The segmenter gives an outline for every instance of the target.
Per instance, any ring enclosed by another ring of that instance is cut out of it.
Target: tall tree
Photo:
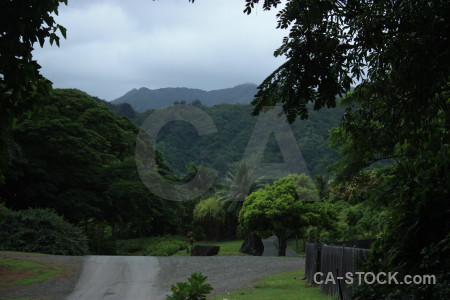
[[[52,14],[58,14],[58,8],[61,2],[67,4],[67,0],[26,0],[24,1],[2,1],[0,5],[0,181],[3,177],[5,168],[13,151],[14,143],[9,134],[10,127],[15,120],[25,112],[32,112],[48,102],[52,84],[40,74],[40,65],[33,58],[32,53],[36,42],[42,47],[48,38],[51,44],[55,43],[59,46],[58,30],[65,38],[67,29],[55,22]]]
[[[300,175],[290,175],[284,178],[278,180],[262,189],[256,191],[249,195],[244,203],[239,215],[239,221],[241,225],[250,230],[263,232],[268,231],[272,232],[278,237],[278,256],[285,256],[286,252],[288,233],[290,231],[297,231],[299,228],[311,225],[319,225],[324,219],[321,220],[322,202],[318,202],[319,199],[317,191],[307,175],[302,174]]]

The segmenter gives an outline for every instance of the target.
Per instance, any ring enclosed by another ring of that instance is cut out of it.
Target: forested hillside
[[[175,121],[168,124],[161,130],[158,139],[157,149],[164,153],[164,158],[175,172],[179,173],[185,170],[187,163],[192,162],[198,165],[205,164],[217,170],[221,176],[231,170],[234,165],[242,160],[244,152],[254,129],[257,118],[251,115],[252,106],[242,104],[221,104],[210,107],[199,105],[198,107],[205,111],[213,120],[217,128],[217,133],[199,136],[193,126],[183,121]],[[312,112],[309,120],[299,120],[292,124],[292,129],[300,147],[301,152],[311,175],[318,174],[325,174],[328,165],[337,161],[338,157],[337,151],[329,148],[327,142],[329,131],[332,127],[338,126],[344,110],[341,106],[334,109],[325,109],[318,112]],[[274,136],[272,135],[266,148],[263,162],[284,162]],[[141,114],[132,120],[140,126],[154,110],[149,110]]]
[[[33,118],[23,118],[17,122],[11,134],[15,142],[10,165],[6,174],[6,180],[0,184],[0,202],[4,202],[9,209],[20,210],[30,208],[50,208],[74,224],[79,224],[88,235],[105,224],[109,225],[116,234],[130,236],[151,235],[178,232],[183,214],[180,203],[160,199],[148,192],[138,176],[134,159],[134,150],[138,129],[129,119],[113,114],[102,104],[97,102],[90,96],[77,90],[53,90],[51,102],[43,112],[35,114]],[[161,171],[165,168],[160,153],[156,154]],[[176,210],[180,210],[179,216],[172,213]],[[165,218],[155,218],[161,215]]]
[[[131,90],[124,95],[112,101],[113,104],[129,103],[136,111],[143,112],[149,109],[155,109],[172,105],[175,102],[184,102],[189,103],[197,100],[201,101],[204,105],[211,106],[216,104],[227,103],[231,104],[238,103],[247,104],[252,101],[257,91],[255,84],[242,84],[234,87],[210,91],[188,88],[172,88],[150,89],[143,87],[139,89],[135,89]]]

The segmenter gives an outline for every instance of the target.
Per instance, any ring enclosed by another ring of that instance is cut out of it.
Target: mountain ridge
[[[207,91],[200,89],[181,87],[171,87],[155,89],[150,89],[145,87],[135,88],[127,92],[122,96],[110,102],[114,104],[129,103],[137,112],[143,112],[149,109],[157,109],[171,105],[175,102],[179,102],[184,101],[188,103],[199,99],[203,105],[210,106],[223,103],[234,104],[238,103],[247,104],[252,101],[257,91],[257,84],[245,83],[233,87]]]

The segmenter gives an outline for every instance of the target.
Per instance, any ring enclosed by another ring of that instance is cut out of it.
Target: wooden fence
[[[350,299],[351,287],[345,283],[345,279],[340,281],[336,278],[341,276],[345,278],[345,273],[350,272],[353,274],[358,271],[360,264],[367,259],[369,253],[369,249],[358,248],[355,246],[348,248],[349,242],[342,242],[340,246],[323,244],[321,243],[306,243],[305,249],[306,253],[305,270],[305,278],[311,283],[315,283],[313,275],[320,271],[324,276],[318,279],[325,281],[327,274],[331,273],[335,282],[329,281],[320,285],[322,290],[328,295],[339,296],[341,289],[341,293],[344,299]],[[370,242],[359,242],[360,245],[370,245]],[[356,279],[357,275],[352,277]]]

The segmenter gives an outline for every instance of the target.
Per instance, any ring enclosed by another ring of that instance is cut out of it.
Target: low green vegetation
[[[235,240],[237,241],[232,241],[212,242],[198,242],[198,244],[203,245],[215,245],[220,246],[219,254],[217,255],[222,256],[244,256],[248,255],[240,252],[239,251],[239,250],[243,242],[243,240]]]
[[[217,242],[213,241],[200,241],[195,243],[194,246],[197,245],[211,245],[220,246],[220,250],[219,251],[218,256],[245,256],[249,255],[239,252],[239,250],[243,242],[243,240],[237,240],[233,241],[221,241]],[[186,256],[191,255],[186,251],[178,251],[175,256]]]
[[[135,255],[158,256],[170,256],[182,250],[185,251],[188,247],[187,238],[180,236],[165,236],[161,237],[138,238],[134,239],[120,240],[116,241],[116,255]]]
[[[0,258],[0,270],[2,270],[2,278],[0,281],[0,286],[13,286],[26,285],[33,284],[41,282],[54,278],[58,274],[65,270],[60,266],[49,265],[38,262],[26,260],[13,259],[9,258]]]
[[[187,280],[189,282],[178,282],[174,285],[171,286],[172,295],[167,296],[166,300],[202,300],[206,299],[206,295],[210,293],[213,289],[210,284],[206,283],[207,276],[206,276],[201,273],[193,273]]]
[[[83,255],[88,253],[87,240],[86,238],[77,227],[69,223],[52,211],[48,209],[30,209],[18,211],[10,210],[0,203],[0,251],[4,250],[11,251],[35,252],[62,255]]]
[[[221,204],[217,198],[209,198],[204,200],[203,200],[196,205],[193,212],[193,219],[196,224],[200,224],[204,229],[205,234],[207,239],[212,239],[220,235],[220,229],[223,228],[224,222],[225,224],[226,213]]]
[[[275,299],[280,300],[295,300],[299,299],[318,300],[332,300],[333,298],[323,294],[317,286],[313,286],[301,279],[304,275],[304,270],[297,270],[293,271],[270,275],[256,283],[253,289],[245,290],[247,289],[242,289],[234,291],[226,295],[218,295],[207,299],[214,300],[271,300]]]
[[[187,251],[188,247],[186,242],[174,240],[170,241],[165,241],[163,240],[153,245],[151,245],[145,249],[144,255],[149,256],[171,256],[181,250]]]

